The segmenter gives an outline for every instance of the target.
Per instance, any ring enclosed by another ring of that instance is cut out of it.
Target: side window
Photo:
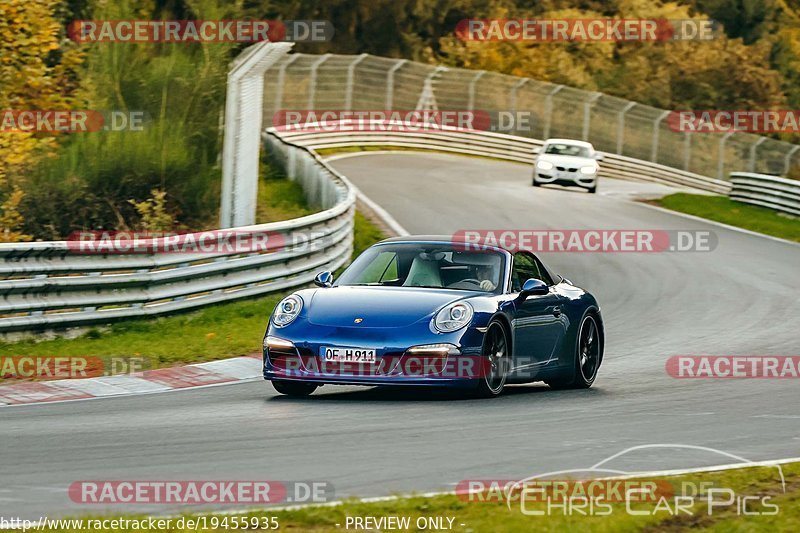
[[[517,292],[521,290],[522,286],[527,279],[533,278],[538,279],[544,282],[548,285],[554,285],[553,280],[544,266],[536,257],[527,252],[517,252],[514,256],[512,274],[512,292]]]
[[[538,264],[533,256],[524,252],[516,252],[513,257],[512,282],[512,292],[519,292],[527,279],[534,278],[547,282],[547,280],[543,279],[539,270]]]
[[[541,262],[537,257],[531,257],[537,266],[540,273],[540,277],[538,278],[545,282],[549,286],[555,285],[555,283],[547,269]]]

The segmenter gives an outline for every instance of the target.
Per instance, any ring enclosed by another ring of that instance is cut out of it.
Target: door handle
[[[561,315],[561,310],[559,306],[557,306],[553,308],[552,312],[553,316],[558,317]]]

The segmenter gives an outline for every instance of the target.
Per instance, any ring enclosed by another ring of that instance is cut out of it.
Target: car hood
[[[596,160],[592,158],[573,156],[569,156],[553,154],[542,154],[538,156],[537,161],[547,161],[552,163],[557,166],[569,167],[572,168],[584,166],[596,166],[597,164]]]
[[[371,328],[404,327],[424,319],[428,319],[441,307],[451,302],[475,295],[473,291],[395,287],[366,287],[341,286],[315,290],[307,306],[306,317],[309,323],[322,326]],[[361,322],[355,322],[360,317]]]

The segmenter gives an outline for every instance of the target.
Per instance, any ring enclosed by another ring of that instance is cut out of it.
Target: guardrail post
[[[546,95],[545,100],[545,124],[543,130],[543,140],[549,139],[552,120],[552,106],[553,108],[552,100],[554,95],[563,89],[563,85],[558,85]]]
[[[616,153],[621,156],[624,142],[625,114],[632,108],[637,104],[634,102],[630,102],[618,113],[618,123],[617,142],[617,146]]]
[[[718,170],[717,175],[718,179],[724,179],[725,177],[724,169],[725,155],[725,149],[726,143],[728,139],[734,132],[726,132],[721,138],[719,143],[718,166]]]
[[[387,77],[386,102],[386,110],[391,110],[393,104],[394,84],[395,74],[402,66],[409,61],[404,59],[396,62],[387,73]]]
[[[360,54],[348,67],[347,80],[346,93],[345,106],[345,110],[352,111],[352,97],[354,82],[355,69],[358,64],[368,57],[368,54]]]
[[[591,109],[595,103],[602,95],[602,94],[598,92],[593,92],[590,96],[584,103],[584,114],[582,132],[582,138],[584,141],[588,141],[589,134],[590,130],[590,125]]]
[[[786,177],[789,173],[791,168],[791,160],[794,154],[799,150],[800,150],[800,146],[795,146],[788,151],[786,155],[784,161],[784,174]]]
[[[750,148],[750,152],[749,169],[750,172],[755,172],[756,164],[757,147],[767,140],[765,137],[760,137],[758,141],[752,144]]]
[[[670,111],[663,111],[658,117],[655,121],[653,127],[653,136],[651,154],[651,162],[657,162],[658,154],[659,141],[660,131],[660,125],[664,118],[665,118],[669,115]]]
[[[309,91],[307,109],[310,110],[314,109],[314,103],[316,90],[317,78],[317,73],[318,67],[324,63],[330,56],[330,54],[324,54],[311,65],[310,70]]]
[[[477,81],[487,73],[484,71],[480,71],[470,80],[468,88],[468,98],[467,111],[474,111],[475,89]]]

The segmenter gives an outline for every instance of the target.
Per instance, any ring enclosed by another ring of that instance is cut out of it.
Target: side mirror
[[[531,278],[524,282],[522,289],[520,293],[520,298],[527,298],[528,296],[539,295],[544,295],[549,293],[549,289],[546,283],[541,280],[535,278]]]
[[[541,148],[534,148],[532,153],[535,154],[539,154],[541,152]]]
[[[596,153],[594,156],[594,158],[596,161],[600,161],[604,160],[604,154],[600,153]]]
[[[314,283],[319,287],[327,288],[332,286],[334,277],[330,271],[324,271],[319,273],[318,273],[314,279]]]

